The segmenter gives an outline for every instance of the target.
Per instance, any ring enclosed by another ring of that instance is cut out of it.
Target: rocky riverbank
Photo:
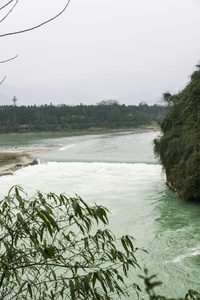
[[[16,170],[26,166],[31,165],[37,164],[37,160],[34,154],[35,154],[42,151],[40,150],[19,150],[15,149],[17,150],[11,150],[1,151],[0,154],[0,176],[6,175],[10,175]]]

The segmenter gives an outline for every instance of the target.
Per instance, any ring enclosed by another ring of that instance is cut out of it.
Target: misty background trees
[[[120,105],[117,103],[113,103],[108,105],[103,102],[98,103],[98,105],[85,105],[69,106],[61,105],[63,106],[43,105],[38,107],[36,106],[17,106],[15,105],[17,101],[12,100],[14,105],[4,106],[0,106],[0,133],[4,133],[19,132],[19,128],[24,125],[28,126],[29,131],[60,131],[83,130],[114,129],[124,129],[133,128],[144,125],[154,125],[162,121],[166,113],[166,108],[159,105],[148,106],[146,103],[142,103],[138,106],[130,106]]]

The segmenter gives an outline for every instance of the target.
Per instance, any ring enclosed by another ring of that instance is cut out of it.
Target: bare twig
[[[0,63],[5,63],[10,61],[13,60],[19,56],[17,55],[13,57],[3,61],[0,61]]]
[[[4,8],[14,1],[15,0],[10,0],[12,1],[7,2],[4,6],[0,7],[0,10],[4,9]]]
[[[16,0],[16,1],[10,10],[0,21],[1,22],[3,22],[13,10],[17,4],[18,2],[18,0]],[[10,1],[12,2],[14,0]],[[5,6],[4,5],[4,7],[5,7]]]
[[[57,14],[53,17],[37,25],[23,30],[1,34],[0,37],[6,37],[4,36],[14,35],[31,31],[40,27],[52,21],[60,16],[67,8],[70,2],[70,0],[67,0],[67,2],[63,9]],[[0,7],[0,11],[2,10],[9,5],[14,2],[13,6],[12,7],[9,11],[0,21],[0,22],[4,21],[13,10],[16,6],[19,0],[10,0],[4,5]],[[9,59],[2,61],[0,61],[0,63],[5,63],[10,61],[19,56],[17,55]],[[3,83],[6,78],[6,76],[0,81],[0,85]]]
[[[0,84],[2,84],[6,78],[6,75],[3,79],[3,80],[0,81]]]
[[[5,63],[10,61],[13,60],[19,56],[17,55],[13,57],[3,61],[0,61],[0,63]],[[6,78],[6,76],[0,81],[0,85],[3,83]]]
[[[60,16],[67,8],[70,2],[70,0],[68,0],[66,5],[64,7],[58,14],[51,18],[35,26],[22,30],[8,33],[2,34],[1,33],[0,37],[3,37],[11,35],[19,34],[31,31],[40,27],[52,21]]]

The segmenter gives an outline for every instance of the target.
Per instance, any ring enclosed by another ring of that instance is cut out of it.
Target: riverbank
[[[37,164],[37,160],[35,156],[33,155],[35,154],[42,151],[43,150],[21,150],[15,149],[17,150],[10,150],[0,151],[0,176],[6,175],[10,175],[15,171],[23,167],[25,167],[29,165],[32,165]]]
[[[12,150],[5,149],[0,151],[0,176],[6,175],[10,175],[15,171],[25,166],[37,164],[37,160],[35,154],[47,150],[35,149],[18,149],[12,148]],[[38,134],[48,134],[54,136],[60,137],[65,136],[65,134],[67,134],[67,136],[76,135],[100,134],[107,133],[119,132],[138,131],[155,131],[160,130],[159,126],[157,125],[151,125],[147,126],[141,126],[136,128],[132,128],[128,130],[124,128],[119,129],[107,130],[103,130],[99,128],[99,131],[79,131],[67,133],[66,132],[63,136],[63,133],[59,132],[51,132],[45,133],[46,132],[41,132]],[[9,134],[9,136],[13,136],[13,138],[19,135],[21,136],[32,135],[37,134],[35,133],[27,132],[29,133],[21,133]],[[2,140],[2,145],[6,144],[6,140]]]
[[[131,128],[123,127],[115,129],[100,127],[92,127],[86,130],[73,129],[66,131],[32,131],[20,132],[0,133],[0,136],[9,135],[17,136],[18,135],[25,135],[44,134],[53,134],[70,135],[68,136],[74,135],[93,134],[100,134],[117,132],[121,132],[140,131],[146,131],[150,130],[156,131],[160,130],[160,126],[158,124],[155,124],[151,125],[143,125],[136,127],[129,127]]]

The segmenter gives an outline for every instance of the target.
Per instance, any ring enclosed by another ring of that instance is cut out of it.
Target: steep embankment
[[[154,149],[156,154],[158,154],[166,172],[167,181],[180,196],[188,200],[196,200],[200,201],[200,65],[198,65],[196,71],[191,75],[191,79],[187,86],[182,91],[177,94],[173,95],[166,93],[163,96],[164,100],[168,103],[168,113],[165,118],[161,123],[162,137],[154,141]]]

